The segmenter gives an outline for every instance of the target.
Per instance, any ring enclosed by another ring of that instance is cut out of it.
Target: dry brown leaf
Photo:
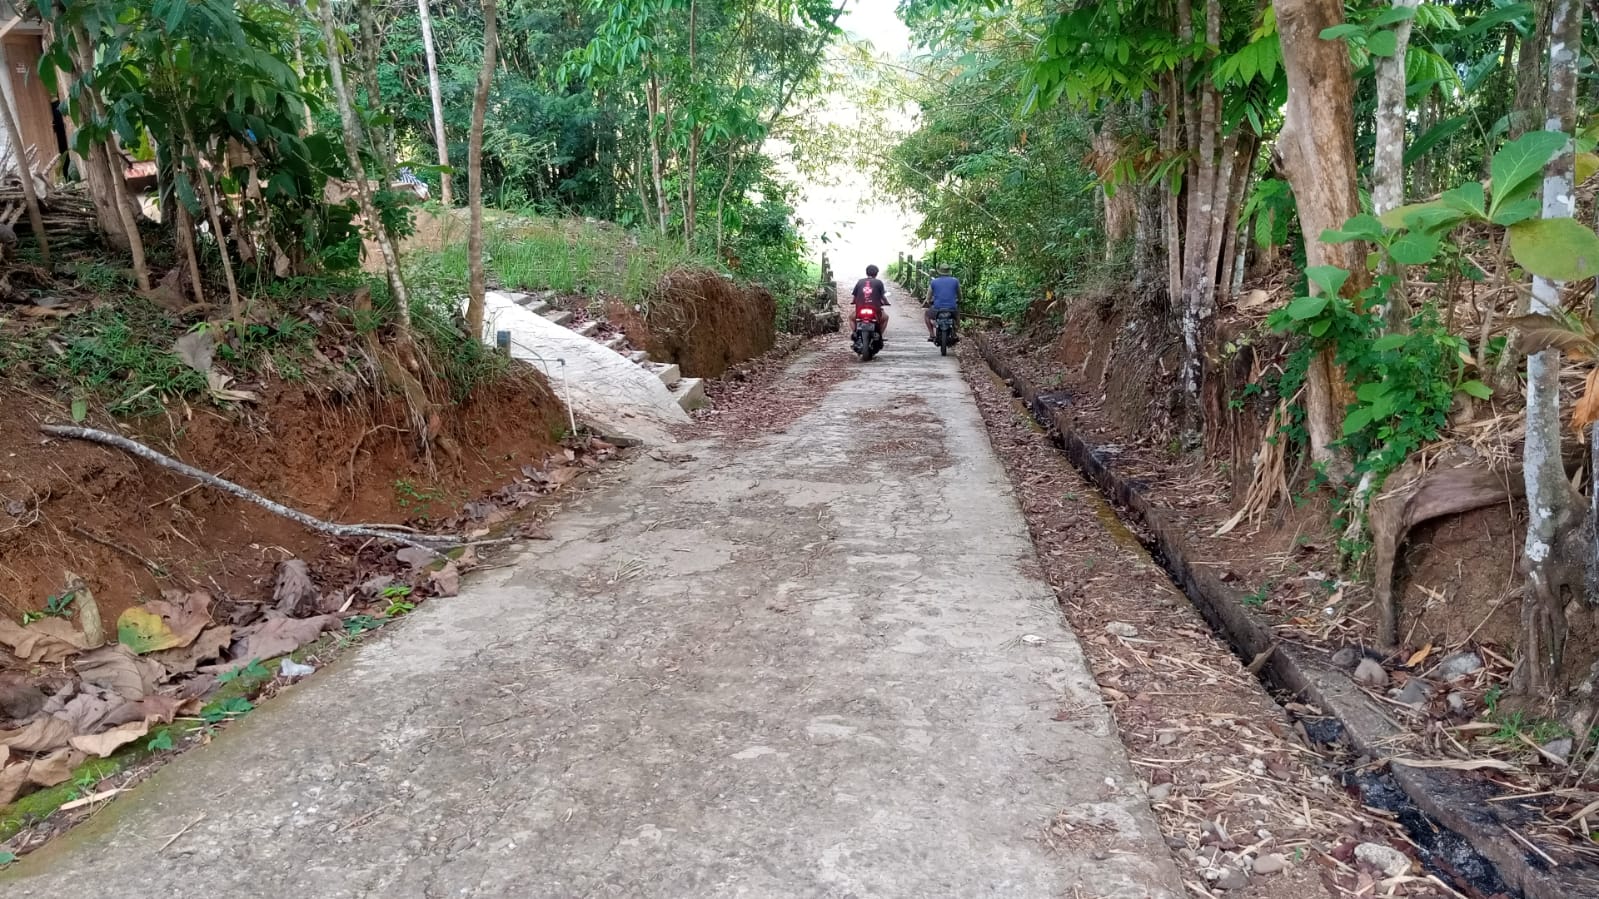
[[[258,623],[243,629],[233,648],[232,657],[242,663],[252,660],[264,660],[288,653],[316,639],[325,630],[339,626],[340,619],[332,614],[302,619],[296,619],[279,616],[274,613]]]
[[[102,687],[127,700],[137,701],[149,694],[166,674],[165,669],[157,663],[140,657],[124,645],[114,644],[84,654],[74,662],[74,667],[85,683]]]
[[[71,779],[73,769],[84,760],[82,754],[71,749],[63,748],[43,758],[16,762],[6,765],[3,748],[0,748],[0,781],[0,807],[13,801],[25,786],[30,784],[42,787],[54,786]]]
[[[1599,420],[1599,366],[1590,369],[1587,375],[1583,392],[1574,405],[1572,426],[1580,434],[1585,434],[1592,423]]]
[[[315,608],[318,598],[318,592],[310,577],[309,567],[303,560],[292,559],[282,562],[279,566],[273,596],[276,610],[290,616],[298,611],[309,611]]]
[[[70,745],[79,751],[102,758],[109,757],[119,748],[144,736],[149,732],[150,722],[146,720],[138,720],[129,722],[99,734],[76,736],[70,739]]]
[[[59,664],[88,647],[87,639],[70,621],[58,618],[46,618],[25,626],[19,625],[8,619],[0,619],[0,643],[10,647],[15,655],[25,661],[37,664]]]
[[[1405,667],[1414,668],[1424,662],[1434,649],[1433,644],[1429,642],[1420,650],[1410,656],[1406,663]]]
[[[67,722],[51,716],[37,718],[18,729],[9,731],[0,731],[0,746],[8,747],[15,752],[27,752],[34,753],[49,752],[65,746],[73,735],[71,725]]]
[[[180,714],[190,711],[198,711],[198,702],[171,694],[153,693],[136,702],[125,703],[106,716],[102,721],[103,725],[120,726],[132,721],[141,720],[147,723],[170,723]]]
[[[186,594],[177,590],[164,590],[163,599],[147,602],[144,607],[149,612],[160,615],[178,641],[172,648],[188,646],[212,621],[210,614],[211,595],[204,591],[194,591]]]
[[[75,734],[91,733],[100,729],[111,714],[122,705],[126,704],[125,700],[111,695],[97,688],[91,688],[80,692],[65,703],[63,708],[53,712],[53,716],[67,722]]]
[[[192,671],[202,663],[219,657],[233,640],[233,628],[226,626],[207,627],[190,645],[182,648],[166,650],[150,653],[146,658],[161,664],[170,674],[180,674]]]

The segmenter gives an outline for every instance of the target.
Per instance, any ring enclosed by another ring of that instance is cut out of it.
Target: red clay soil
[[[654,361],[676,363],[685,377],[719,378],[730,366],[761,356],[773,347],[775,338],[776,304],[772,295],[761,287],[743,287],[716,272],[700,269],[682,269],[668,273],[653,287],[640,312],[617,302],[609,310],[610,319],[626,333],[631,344],[646,349]]]
[[[270,589],[275,566],[288,558],[304,558],[320,580],[358,575],[350,549],[262,509],[110,448],[72,440],[47,440],[38,432],[39,423],[68,421],[66,408],[26,389],[0,385],[0,403],[8,412],[0,424],[0,614],[14,619],[63,589],[70,571],[86,579],[110,632],[122,610],[169,587],[204,588],[234,601],[259,602]],[[438,412],[435,470],[429,473],[398,425],[404,420],[396,405],[320,394],[303,386],[279,382],[260,390],[266,397],[261,404],[228,412],[207,404],[170,407],[168,417],[121,423],[91,419],[87,424],[120,433],[319,518],[348,523],[394,523],[447,515],[462,503],[515,478],[524,463],[538,464],[554,449],[565,418],[558,401],[536,373],[519,371]]]

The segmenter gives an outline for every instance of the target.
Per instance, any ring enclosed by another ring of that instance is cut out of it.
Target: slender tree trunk
[[[125,173],[121,165],[111,166],[112,184],[115,195],[114,200],[127,237],[137,286],[144,292],[151,291],[151,283],[144,245],[135,214],[132,199],[127,189]],[[0,58],[0,67],[4,67],[4,61]]]
[[[121,162],[109,158],[105,144],[100,141],[91,141],[82,172],[88,184],[90,198],[95,210],[97,224],[109,243],[118,249],[126,250],[130,248],[129,239],[114,201],[115,191],[110,167]],[[73,64],[77,71],[70,75],[76,80],[94,69],[93,45],[85,28],[74,25],[72,47]],[[82,111],[94,119],[103,119],[103,106],[99,101],[98,93],[92,85],[84,85],[80,91],[84,101]]]
[[[396,319],[407,366],[416,369],[420,364],[415,360],[408,293],[403,280],[397,251],[377,214],[362,158],[359,136],[364,134],[354,110],[344,75],[338,41],[338,33],[331,3],[323,2],[319,6],[322,29],[325,42],[330,81],[343,125],[342,137],[362,216],[379,247],[395,308]]]
[[[1182,299],[1182,277],[1181,228],[1178,193],[1167,185],[1159,185],[1164,198],[1162,210],[1166,246],[1167,296],[1169,307],[1180,310]],[[1168,99],[1166,121],[1161,133],[1162,156],[1169,159],[1179,151],[1179,137],[1181,133],[1181,90],[1177,77],[1168,75],[1167,80]]]
[[[692,248],[695,240],[697,205],[697,178],[702,127],[697,123],[691,123],[687,153],[687,168],[683,178],[684,184],[684,236],[686,245]],[[688,21],[688,51],[689,83],[692,87],[698,83],[697,48],[698,0],[689,0]]]
[[[482,0],[485,23],[483,60],[476,87],[468,154],[469,203],[470,223],[468,243],[469,279],[469,302],[467,314],[467,328],[473,339],[482,339],[485,311],[486,279],[483,262],[482,144],[487,107],[495,70],[497,50],[497,0]]]
[[[1577,505],[1562,463],[1559,380],[1560,352],[1551,348],[1528,357],[1524,471],[1529,517],[1522,561],[1526,581],[1522,605],[1522,640],[1511,685],[1524,696],[1547,696],[1557,688],[1566,634],[1563,593],[1571,579],[1564,569],[1571,562],[1561,543]],[[1581,40],[1583,6],[1581,0],[1556,0],[1551,6],[1546,130],[1572,134],[1576,118],[1577,68]],[[1570,143],[1546,168],[1543,189],[1543,218],[1570,218],[1574,215],[1573,148]],[[1538,277],[1534,278],[1531,309],[1536,314],[1560,315],[1561,283]]]
[[[657,222],[660,233],[664,236],[667,232],[670,217],[664,175],[660,138],[661,122],[660,82],[653,70],[653,60],[648,60],[647,64],[652,68],[647,85],[647,108],[649,119],[648,137],[652,180],[657,210]]]
[[[1353,85],[1348,52],[1342,41],[1321,39],[1320,32],[1343,22],[1342,0],[1274,0],[1289,90],[1284,123],[1277,144],[1293,191],[1306,243],[1307,265],[1336,265],[1351,272],[1351,289],[1362,285],[1365,270],[1362,249],[1354,243],[1325,244],[1318,237],[1327,229],[1338,228],[1360,211],[1353,132]],[[1347,461],[1331,446],[1340,436],[1346,386],[1329,353],[1323,352],[1310,362],[1306,383],[1306,412],[1312,458],[1338,480],[1347,472]]]
[[[368,111],[374,115],[383,113],[383,105],[378,76],[378,64],[383,36],[377,27],[374,14],[375,4],[369,0],[358,0],[353,4],[356,9],[361,37],[362,76],[368,96]],[[391,128],[374,122],[370,127],[369,143],[374,149],[380,177],[384,188],[392,184],[394,178],[393,167],[395,157]]]
[[[18,172],[29,222],[39,249],[43,265],[48,269],[51,265],[51,256],[48,238],[44,227],[38,195],[35,190],[34,173],[29,163],[27,149],[17,118],[17,107],[10,69],[4,50],[3,41],[0,41],[0,85],[5,129],[17,163]]]
[[[1388,58],[1375,57],[1377,107],[1375,117],[1375,141],[1372,201],[1375,213],[1379,216],[1403,204],[1405,174],[1403,162],[1406,127],[1406,52],[1413,21],[1407,18],[1393,27],[1397,42],[1396,52]],[[1386,315],[1388,327],[1393,330],[1402,329],[1409,318],[1410,309],[1401,286],[1397,286],[1387,299]],[[1419,4],[1419,0],[1392,0],[1392,9],[1414,11]]]
[[[1197,132],[1198,154],[1190,169],[1187,224],[1183,238],[1182,315],[1185,354],[1181,383],[1187,396],[1190,429],[1196,432],[1203,427],[1200,387],[1204,376],[1204,347],[1206,326],[1214,314],[1217,263],[1221,247],[1221,219],[1225,214],[1225,198],[1230,190],[1231,140],[1221,141],[1220,100],[1215,86],[1206,78],[1199,87],[1199,121],[1189,123],[1191,135]],[[1206,45],[1214,47],[1220,44],[1220,0],[1206,0]]]
[[[439,165],[446,170],[440,174],[441,202],[447,209],[453,207],[452,176],[448,170],[449,166],[447,135],[443,111],[441,85],[432,28],[432,19],[430,11],[430,0],[418,0],[421,30],[428,70],[430,94]]]
[[[303,49],[303,37],[299,21],[297,16],[295,24],[294,47],[297,72],[302,80],[306,78],[307,70]],[[302,105],[306,136],[315,133],[315,122],[311,108],[309,104]]]
[[[180,199],[176,199],[174,203],[175,215],[175,233],[190,277],[193,296],[197,305],[206,305],[206,299],[198,257],[195,234],[195,224],[186,204]]]
[[[184,136],[193,165],[190,173],[216,242],[229,296],[230,311],[234,326],[236,340],[244,337],[244,314],[217,200],[209,176],[205,170],[204,158],[186,118],[183,122]]]

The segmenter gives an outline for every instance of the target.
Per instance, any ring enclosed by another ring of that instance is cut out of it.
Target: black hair
[[[868,277],[876,277],[880,271],[876,265],[868,265],[866,269],[866,273]]]

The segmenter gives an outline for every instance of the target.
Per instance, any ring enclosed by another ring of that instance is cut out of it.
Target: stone
[[[1179,737],[1176,731],[1167,730],[1157,733],[1156,740],[1157,745],[1164,747],[1175,745],[1178,741]]]
[[[1229,891],[1243,890],[1249,886],[1249,875],[1242,870],[1232,867],[1223,868],[1214,885],[1217,889]]]
[[[1483,662],[1480,656],[1472,651],[1462,651],[1449,656],[1439,663],[1435,673],[1438,678],[1449,681],[1475,673],[1483,668]]]
[[[1447,695],[1446,700],[1451,712],[1456,715],[1461,716],[1467,715],[1468,707],[1465,695],[1458,691],[1452,691]]]
[[[1137,627],[1127,622],[1114,621],[1107,624],[1105,629],[1108,634],[1119,637],[1128,638],[1136,637],[1139,633]]]
[[[1544,744],[1541,749],[1547,759],[1561,766],[1567,765],[1574,746],[1573,740],[1569,737],[1562,737]]]
[[[1389,675],[1379,662],[1369,658],[1364,658],[1355,669],[1353,676],[1356,682],[1366,686],[1383,687],[1389,683]]]
[[[1358,648],[1351,646],[1346,646],[1333,653],[1331,657],[1332,664],[1345,670],[1352,670],[1358,665],[1363,656]]]
[[[19,720],[30,718],[42,709],[46,701],[44,693],[36,687],[26,682],[19,675],[0,678],[0,719],[9,718]]]
[[[1418,678],[1410,678],[1402,689],[1396,692],[1393,698],[1399,703],[1414,707],[1420,707],[1426,704],[1429,698],[1430,692],[1428,685],[1422,680]]]
[[[1252,866],[1254,873],[1264,875],[1279,873],[1285,870],[1288,865],[1287,859],[1280,854],[1272,853],[1259,856],[1253,861]]]
[[[1162,803],[1169,799],[1173,790],[1173,785],[1169,783],[1152,785],[1147,792],[1151,803],[1156,804]]]
[[[1373,843],[1362,843],[1356,846],[1354,853],[1356,859],[1370,865],[1387,877],[1395,877],[1402,876],[1408,872],[1411,866],[1410,859],[1400,851],[1385,845]]]

